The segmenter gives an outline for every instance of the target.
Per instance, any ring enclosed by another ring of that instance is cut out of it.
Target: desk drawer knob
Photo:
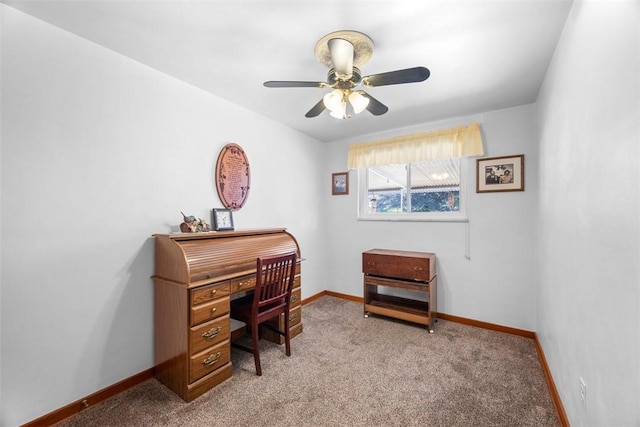
[[[218,292],[216,291],[218,290],[214,289],[212,290],[211,291],[211,295],[212,297],[216,295],[215,294]]]
[[[211,366],[217,362],[220,358],[222,353],[218,352],[214,354],[211,354],[209,357],[202,361],[202,364],[206,366]]]
[[[206,339],[211,339],[215,337],[219,334],[222,329],[222,327],[221,326],[217,326],[202,334],[202,337]]]
[[[216,309],[218,308],[214,307],[211,309],[211,313],[214,313],[218,310]]]

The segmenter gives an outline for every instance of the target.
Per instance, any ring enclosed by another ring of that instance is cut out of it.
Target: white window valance
[[[348,151],[348,169],[364,169],[375,166],[395,164],[417,163],[418,162],[438,159],[477,156],[483,155],[483,143],[479,123],[475,123],[470,125],[447,129],[410,134],[372,142],[350,144]]]

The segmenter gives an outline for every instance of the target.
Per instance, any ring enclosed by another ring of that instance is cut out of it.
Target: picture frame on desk
[[[234,230],[233,214],[230,209],[218,208],[212,208],[212,223],[214,231],[221,231]]]

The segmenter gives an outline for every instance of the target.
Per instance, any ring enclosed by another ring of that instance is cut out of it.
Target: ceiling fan
[[[361,77],[360,67],[368,61],[373,53],[374,43],[367,35],[356,31],[344,30],[330,33],[321,38],[316,44],[314,50],[318,60],[329,67],[327,82],[297,81],[270,81],[264,82],[264,86],[271,88],[304,87],[327,88],[333,89],[304,115],[309,118],[315,117],[322,113],[325,109],[329,109],[331,116],[340,119],[351,118],[351,112],[358,114],[366,109],[375,116],[384,114],[388,111],[388,107],[364,91],[354,89],[359,85],[366,87],[374,87],[419,82],[426,80],[430,75],[430,71],[424,67],[416,67],[376,74]]]

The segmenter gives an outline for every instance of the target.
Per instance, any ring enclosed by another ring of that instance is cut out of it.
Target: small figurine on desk
[[[186,233],[206,232],[211,230],[210,226],[206,222],[201,219],[197,218],[194,216],[187,216],[181,212],[183,216],[183,220],[184,222],[180,224],[180,228],[181,232]]]

